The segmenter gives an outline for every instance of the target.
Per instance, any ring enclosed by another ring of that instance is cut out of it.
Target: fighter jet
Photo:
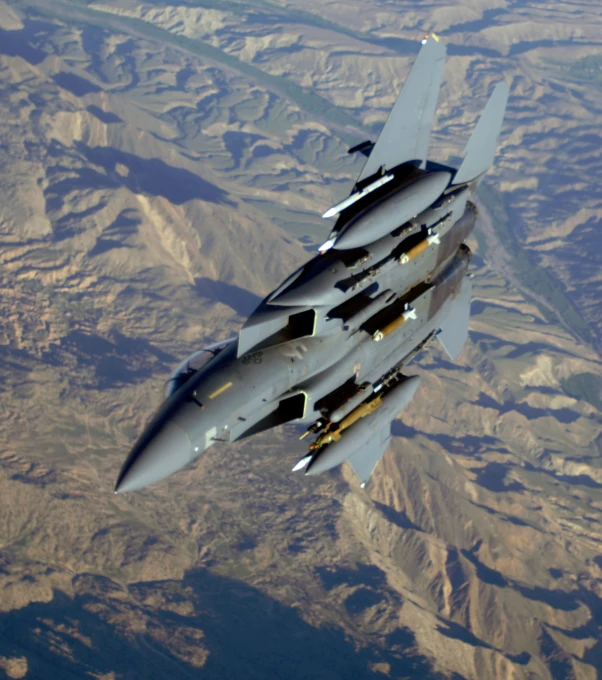
[[[467,275],[471,254],[464,242],[475,226],[477,211],[469,196],[493,162],[509,91],[505,83],[497,83],[465,150],[459,169],[426,159],[447,50],[436,36],[426,37],[402,90],[376,142],[367,141],[349,150],[368,157],[349,197],[324,213],[325,218],[337,217],[329,237],[316,256],[296,271],[258,305],[235,338],[200,350],[188,358],[170,375],[163,404],[133,447],[119,475],[115,493],[137,490],[158,482],[191,463],[216,442],[232,442],[286,423],[302,423],[310,441],[307,454],[292,469],[315,476],[348,461],[364,486],[391,440],[391,423],[408,404],[419,386],[420,378],[402,372],[416,354],[436,339],[454,360],[467,340],[472,281]]]

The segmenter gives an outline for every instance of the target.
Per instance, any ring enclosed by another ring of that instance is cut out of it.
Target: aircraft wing
[[[370,154],[358,179],[359,182],[375,174],[382,165],[389,169],[408,161],[419,161],[422,168],[426,161],[431,129],[435,113],[446,55],[446,46],[431,35],[423,44],[400,94]]]
[[[368,481],[376,465],[384,454],[391,440],[391,424],[387,423],[374,433],[373,438],[351,456],[348,460],[352,468],[359,479],[362,486]]]

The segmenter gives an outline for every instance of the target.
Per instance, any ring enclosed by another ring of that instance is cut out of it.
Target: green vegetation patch
[[[554,60],[549,60],[545,68],[551,77],[565,83],[571,83],[584,84],[590,86],[594,85],[598,90],[602,84],[602,54],[591,54],[571,63],[567,63]]]
[[[602,412],[602,380],[599,376],[592,373],[585,372],[577,374],[561,380],[561,385],[566,394],[576,399],[586,401],[597,409]]]
[[[242,101],[233,107],[237,119],[244,121],[254,122],[264,115],[265,109],[265,102],[262,102],[258,92],[253,94],[256,95]]]
[[[575,79],[588,82],[601,83],[602,85],[602,55],[589,55],[568,66],[568,74]]]

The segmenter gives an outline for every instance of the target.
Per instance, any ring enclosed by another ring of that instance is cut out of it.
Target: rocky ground
[[[485,6],[372,2],[200,2],[182,3],[24,1],[0,6],[0,348],[0,674],[12,678],[95,678],[439,678],[596,678],[602,665],[602,564],[601,363],[599,129],[602,94],[600,19],[596,3],[531,4],[493,1]],[[434,159],[457,158],[495,80],[506,77],[512,92],[498,159],[479,195],[480,223],[472,241],[475,291],[469,343],[455,364],[438,351],[420,354],[411,371],[424,375],[421,390],[395,427],[397,438],[363,491],[348,468],[314,479],[291,475],[290,468],[304,450],[292,425],[227,448],[214,447],[193,467],[141,493],[114,497],[115,478],[131,443],[159,402],[169,370],[192,350],[235,333],[255,304],[290,272],[329,231],[319,216],[348,192],[362,162],[345,154],[349,145],[377,133],[410,67],[423,31],[438,29],[450,52],[432,149]]]

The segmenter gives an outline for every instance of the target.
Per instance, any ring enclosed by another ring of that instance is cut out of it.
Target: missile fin
[[[457,358],[468,337],[468,328],[472,290],[472,281],[467,277],[463,279],[459,293],[453,300],[450,305],[449,310],[442,327],[437,337],[448,355],[453,359]]]

